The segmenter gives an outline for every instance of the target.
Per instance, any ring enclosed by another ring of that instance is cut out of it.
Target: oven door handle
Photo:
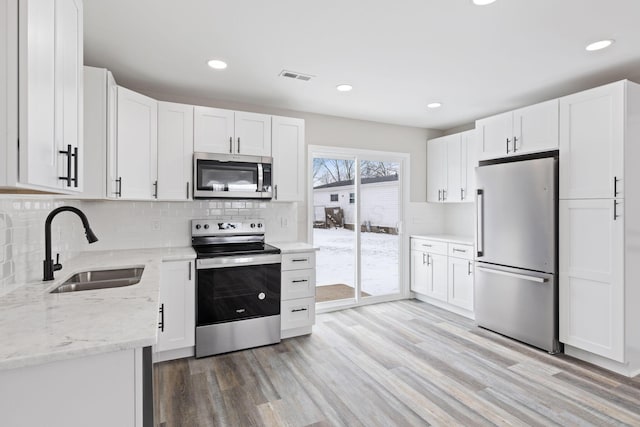
[[[271,254],[273,255],[245,256],[225,256],[212,258],[198,259],[197,258],[196,265],[197,270],[217,268],[226,268],[244,266],[248,266],[272,264],[281,264],[281,254]]]

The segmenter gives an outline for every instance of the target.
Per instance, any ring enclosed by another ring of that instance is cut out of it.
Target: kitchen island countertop
[[[162,261],[195,260],[195,253],[191,247],[175,248],[137,249],[102,251],[87,251],[65,262],[64,268],[56,273],[55,281],[24,284],[0,297],[0,370],[9,369],[108,352],[154,345],[157,339],[160,278],[160,265]],[[83,271],[122,268],[136,266],[145,266],[140,282],[134,285],[116,288],[53,294],[49,293],[75,273]]]

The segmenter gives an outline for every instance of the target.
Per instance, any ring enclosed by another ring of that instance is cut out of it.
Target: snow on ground
[[[399,236],[380,233],[370,233],[362,232],[361,237],[361,254],[362,290],[372,295],[378,295],[394,293],[399,291],[398,266],[398,246]],[[313,244],[321,249],[316,254],[316,280],[317,286],[336,284],[344,284],[355,287],[355,235],[354,231],[343,229],[324,229],[314,228]]]

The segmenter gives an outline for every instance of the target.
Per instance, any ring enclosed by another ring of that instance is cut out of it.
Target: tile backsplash
[[[24,197],[12,198],[0,197],[0,295],[12,288],[17,284],[41,280],[43,272],[44,248],[44,223],[49,212],[55,208],[65,205],[78,205],[72,202],[47,198]],[[84,233],[81,223],[69,213],[62,213],[55,218],[52,224],[52,244],[53,254],[61,253],[61,262],[75,255],[82,246],[77,243]]]
[[[265,221],[267,241],[298,241],[298,207],[296,203],[276,203],[260,201],[217,201],[169,202],[129,201],[83,201],[31,196],[0,196],[0,295],[23,283],[41,280],[44,255],[44,222],[49,212],[56,207],[67,205],[78,207],[86,214],[99,241],[90,245],[86,241],[82,224],[74,214],[64,213],[57,216],[52,225],[52,242],[53,254],[60,253],[61,262],[87,250],[108,250],[178,246],[190,246],[190,220],[197,218],[240,219],[260,218]]]

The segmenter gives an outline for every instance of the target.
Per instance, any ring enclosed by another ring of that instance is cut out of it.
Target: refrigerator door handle
[[[487,268],[486,267],[476,266],[477,270],[489,273],[507,276],[521,279],[535,282],[539,283],[543,283],[548,282],[548,279],[546,278],[515,273]]]
[[[484,232],[483,228],[484,220],[483,215],[484,205],[483,207],[484,199],[484,193],[482,189],[478,189],[476,196],[477,217],[476,232],[476,242],[477,256],[482,258],[484,249]]]

